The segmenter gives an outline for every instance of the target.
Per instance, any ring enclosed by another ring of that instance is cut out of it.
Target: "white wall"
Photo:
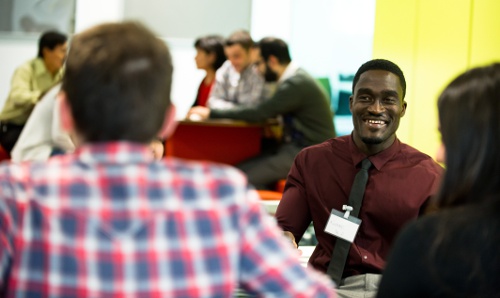
[[[77,0],[75,14],[75,32],[78,33],[94,25],[104,22],[122,21],[124,17],[124,0]]]
[[[171,38],[183,38],[192,39],[204,35],[217,33],[226,36],[238,29],[250,29],[251,4],[253,0],[124,0],[124,19],[137,19],[145,23],[156,32],[159,36]]]
[[[29,59],[37,56],[38,46],[37,47],[38,35],[27,35],[23,36],[5,35],[0,35],[0,107],[3,107],[9,91],[11,78],[14,71],[19,65]]]
[[[210,33],[218,33],[226,36],[238,29],[249,29],[256,40],[266,36],[276,36],[282,38],[289,43],[293,60],[299,63],[314,76],[328,76],[332,85],[334,102],[339,89],[343,88],[338,81],[338,73],[354,73],[361,63],[371,58],[374,19],[375,15],[375,0],[236,0],[81,0],[77,0],[75,23],[75,31],[79,32],[97,23],[132,19],[141,21],[153,29],[169,46],[173,55],[174,71],[172,97],[178,109],[178,118],[183,117],[193,102],[199,84],[205,72],[197,70],[194,61],[193,43],[195,38]],[[16,67],[36,55],[38,35],[9,35],[1,34],[0,39],[0,103],[2,107],[8,93],[11,76]],[[351,124],[350,116],[347,120],[336,117],[337,127],[349,132]]]
[[[202,0],[124,0],[124,20],[140,20],[166,41],[171,50],[174,67],[172,99],[177,108],[177,119],[183,119],[195,99],[198,87],[205,73],[197,69],[194,61],[195,51],[193,45],[196,38],[204,35],[217,33],[223,36],[227,36],[236,30],[243,29],[250,30],[251,0],[212,0],[208,1]]]
[[[338,80],[339,74],[354,74],[358,67],[366,61],[371,59],[375,16],[375,0],[271,0],[252,0],[252,22],[251,33],[256,40],[266,36],[277,36],[288,42],[293,60],[304,68],[315,77],[329,77],[332,89],[332,102],[336,106],[339,90],[350,89],[350,84],[344,85]],[[335,121],[338,134],[342,135],[348,133],[352,130],[352,121],[350,116],[336,116]]]
[[[37,55],[39,34],[10,34],[2,33],[0,36],[0,65],[3,65],[0,68],[0,107],[3,107],[10,88],[10,80],[15,69],[21,64]],[[89,27],[102,22],[111,21],[117,21],[123,19],[123,0],[108,0],[104,1],[98,0],[77,0],[76,6],[75,27],[75,32],[79,32]]]
[[[213,0],[209,1],[201,0],[104,0],[76,0],[75,32],[80,32],[96,24],[103,22],[126,20],[139,20],[151,28],[168,44],[172,53],[174,68],[172,99],[177,108],[177,117],[182,119],[194,101],[198,86],[204,76],[204,72],[197,69],[194,60],[195,52],[193,45],[195,38],[210,33],[218,33],[226,36],[238,29],[250,29],[251,0]],[[0,89],[0,107],[2,107],[8,94],[11,77],[16,67],[36,55],[37,51],[38,34],[26,35],[8,35],[2,34],[0,38]]]
[[[197,69],[194,59],[196,52],[193,46],[194,39],[189,39],[167,38],[169,39],[164,39],[171,51],[173,62],[174,72],[172,86],[172,100],[176,107],[177,111],[177,119],[183,119],[194,102],[198,87],[206,72]]]

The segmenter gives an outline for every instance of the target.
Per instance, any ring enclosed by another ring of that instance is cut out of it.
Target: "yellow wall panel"
[[[487,64],[493,62],[500,62],[500,1],[489,0],[474,0],[471,13],[472,17],[471,32],[470,59],[470,67]]]
[[[377,1],[376,12],[373,51],[373,58],[384,58],[393,61],[403,70],[407,84],[407,91],[405,99],[408,102],[409,106],[405,116],[401,121],[397,134],[402,141],[408,143],[410,138],[414,100],[413,72],[415,61],[414,57],[415,53],[415,29],[417,0],[386,0],[382,1]]]
[[[410,144],[431,156],[435,156],[440,140],[438,129],[437,108],[436,104],[439,94],[450,79],[467,68],[470,28],[470,0],[419,0],[418,4],[416,26],[415,70],[414,74],[415,104],[413,108]]]
[[[438,122],[436,101],[438,96],[447,83],[466,69],[500,60],[500,1],[496,0],[377,0],[373,49],[373,58],[384,57],[397,63],[403,70],[407,79],[407,95],[408,109],[398,133],[399,139],[434,157],[439,144]]]

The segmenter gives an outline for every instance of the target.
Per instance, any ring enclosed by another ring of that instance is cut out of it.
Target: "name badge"
[[[343,205],[343,210],[346,210],[345,214],[338,210],[332,209],[330,216],[326,225],[324,231],[332,235],[350,242],[352,243],[354,240],[358,230],[361,223],[361,219],[350,215],[350,211],[352,211],[352,206]]]

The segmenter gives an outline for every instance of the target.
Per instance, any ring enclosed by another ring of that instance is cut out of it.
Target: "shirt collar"
[[[74,154],[76,158],[84,163],[112,163],[116,164],[125,163],[145,163],[152,162],[154,159],[153,154],[148,145],[137,143],[121,141],[112,141],[114,142],[91,143],[82,145],[75,150]]]
[[[371,162],[376,169],[379,170],[399,152],[400,150],[401,143],[397,137],[392,145],[386,149],[374,155],[369,156],[369,157],[365,154],[358,148],[354,142],[352,132],[349,141],[349,145],[354,168],[363,160],[368,157]]]
[[[294,75],[299,68],[298,65],[297,65],[292,62],[290,62],[283,73],[281,77],[279,78],[278,83],[281,83]]]

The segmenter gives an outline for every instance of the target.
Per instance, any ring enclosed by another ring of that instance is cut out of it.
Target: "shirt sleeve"
[[[31,86],[33,78],[33,70],[31,69],[29,64],[20,67],[16,70],[13,76],[11,83],[11,90],[9,94],[9,100],[11,104],[15,107],[20,106],[27,106],[36,104],[38,100],[42,93],[42,90],[33,90]]]
[[[56,98],[54,102],[52,114],[51,133],[52,139],[53,144],[57,147],[64,150],[66,152],[72,152],[75,148],[75,147],[69,135],[62,129],[60,115],[60,101]]]
[[[223,110],[232,108],[236,106],[235,102],[230,101],[228,92],[229,84],[228,79],[229,81],[228,65],[224,64],[216,73],[215,83],[209,96],[207,103],[208,107],[212,109],[219,109]]]
[[[297,243],[299,242],[312,220],[307,201],[307,193],[302,171],[302,160],[305,153],[303,152],[298,154],[293,163],[287,178],[287,185],[279,204],[275,215],[279,226],[285,231],[291,232],[294,236]]]
[[[258,122],[284,114],[298,109],[302,103],[299,86],[291,80],[287,80],[281,84],[271,98],[253,107],[239,107],[232,109],[221,110],[219,109],[211,109],[210,118],[222,118],[237,119],[252,122]]]
[[[243,204],[240,219],[242,240],[241,273],[241,279],[243,287],[252,292],[262,293],[266,297],[335,297],[334,285],[328,277],[309,268],[303,267],[299,261],[299,254],[286,239],[276,225],[274,219],[265,213],[259,204],[257,193],[253,190],[248,190],[248,196],[249,200]]]
[[[10,271],[12,259],[13,251],[12,239],[13,235],[14,235],[12,231],[13,227],[13,219],[4,196],[0,190],[0,296],[5,295],[5,291],[7,284],[8,276]]]

